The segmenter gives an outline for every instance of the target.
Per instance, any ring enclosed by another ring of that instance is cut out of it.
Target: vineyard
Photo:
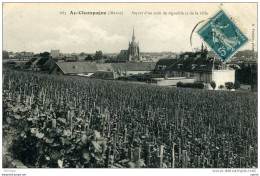
[[[250,168],[257,167],[257,136],[257,129],[258,125],[257,116],[257,94],[249,92],[238,92],[199,90],[195,89],[162,87],[145,84],[144,85],[110,80],[99,80],[83,78],[41,74],[3,69],[3,140],[8,136],[13,136],[8,149],[14,158],[18,159],[28,167],[39,168]]]

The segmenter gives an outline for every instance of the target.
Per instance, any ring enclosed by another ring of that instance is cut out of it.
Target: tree
[[[81,56],[86,56],[87,54],[83,52],[82,52],[78,55]]]
[[[240,83],[237,81],[235,81],[234,85],[234,89],[239,89],[240,87]]]
[[[215,81],[211,81],[210,84],[213,89],[214,91],[216,87],[216,85]]]
[[[96,60],[101,60],[103,56],[102,51],[96,51],[94,58]]]
[[[195,84],[194,86],[200,89],[203,89],[204,88],[204,84],[200,82],[198,83],[192,83]]]
[[[105,55],[104,54],[103,59],[107,60],[105,59],[108,59],[108,57],[109,56]]]
[[[224,85],[219,85],[219,89],[223,89],[224,87]]]
[[[183,83],[181,81],[177,83],[177,87],[183,87]]]
[[[89,61],[93,60],[93,57],[91,55],[87,55],[87,58],[86,56],[85,61]]]
[[[2,52],[3,56],[3,59],[9,59],[9,55],[7,51],[3,50],[3,54]]]
[[[45,51],[46,52],[40,53],[40,57],[44,57],[49,58],[50,57],[50,53]]]
[[[225,86],[229,91],[234,88],[234,86],[233,82],[227,82],[226,81]]]

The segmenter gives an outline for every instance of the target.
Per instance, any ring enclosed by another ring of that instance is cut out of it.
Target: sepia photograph
[[[61,168],[85,168],[134,168],[145,169],[150,168],[193,169],[225,169],[217,172],[240,172],[244,169],[247,175],[254,175],[258,166],[258,8],[258,2],[206,3],[197,2],[173,3],[48,3],[2,2],[2,9],[2,164],[2,169]]]

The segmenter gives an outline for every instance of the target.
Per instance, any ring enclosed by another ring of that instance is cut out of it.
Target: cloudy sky
[[[139,43],[141,52],[150,52],[171,51],[175,52],[184,51],[191,51],[193,48],[201,46],[202,39],[195,33],[192,39],[193,46],[191,48],[189,38],[192,30],[196,24],[202,20],[206,20],[219,11],[220,3],[168,3],[164,4],[158,3],[150,3],[148,4],[140,3],[53,3],[5,3],[3,7],[3,49],[16,52],[25,51],[31,51],[36,53],[46,51],[53,49],[59,49],[62,53],[83,52],[92,53],[98,50],[108,53],[118,53],[122,49],[128,49],[128,43],[131,39],[133,27],[134,25],[136,38]],[[234,21],[250,40],[252,35],[253,24],[257,25],[257,3],[224,3],[221,7]],[[123,12],[123,15],[70,15],[71,11],[76,12],[80,11],[89,12],[103,11],[108,12],[112,11],[117,12]],[[178,13],[175,15],[136,15],[132,12],[146,12],[173,12]],[[249,42],[241,49],[251,49],[253,45]],[[207,12],[203,14],[192,15],[191,12]],[[254,42],[257,43],[256,30]],[[66,12],[66,15],[59,13],[62,11]]]

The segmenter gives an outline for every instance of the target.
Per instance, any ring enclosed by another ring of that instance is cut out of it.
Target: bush
[[[202,89],[204,88],[204,84],[202,83],[186,83],[178,82],[177,85],[177,87],[191,88],[195,88]]]
[[[165,77],[161,74],[140,74],[136,75],[126,76],[118,77],[118,80],[131,81],[145,82],[156,83],[157,81],[152,78],[161,78]]]
[[[204,88],[204,84],[202,83],[197,83],[197,88],[202,89]]]
[[[216,89],[216,85],[215,81],[211,81],[210,84],[214,91],[215,87]]]
[[[240,84],[237,80],[234,84],[234,89],[239,89],[240,88]]]
[[[178,82],[177,85],[177,87],[183,87],[183,83],[182,82]]]
[[[219,89],[223,89],[224,87],[224,85],[219,85]]]
[[[233,89],[234,87],[234,86],[233,82],[226,82],[225,85],[225,87],[229,90]]]

